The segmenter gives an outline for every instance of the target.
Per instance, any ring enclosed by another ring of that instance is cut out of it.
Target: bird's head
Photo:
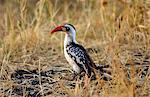
[[[76,31],[75,27],[71,24],[67,24],[69,23],[65,24],[60,26],[58,26],[50,32],[52,34],[59,31],[66,32],[67,35],[73,37],[76,35]]]

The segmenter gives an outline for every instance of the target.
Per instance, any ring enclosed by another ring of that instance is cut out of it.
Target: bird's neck
[[[73,43],[77,43],[76,38],[75,36],[70,36],[67,34],[66,33],[64,43],[64,47],[65,47],[70,44]]]

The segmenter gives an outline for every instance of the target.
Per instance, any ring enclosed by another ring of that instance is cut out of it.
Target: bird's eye
[[[69,31],[71,29],[68,27],[66,27],[66,31]]]

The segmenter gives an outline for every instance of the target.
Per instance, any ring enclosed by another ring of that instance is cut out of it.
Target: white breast
[[[73,69],[76,73],[80,73],[80,68],[75,62],[68,54],[66,50],[66,48],[64,48],[64,53],[65,57],[68,62],[72,67]]]

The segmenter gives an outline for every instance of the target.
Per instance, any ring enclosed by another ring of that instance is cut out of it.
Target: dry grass
[[[64,91],[71,97],[150,97],[150,77],[148,76],[144,77],[144,82],[139,84],[135,72],[135,66],[136,62],[140,63],[141,65],[144,64],[144,60],[150,61],[150,1],[146,0],[63,0],[22,0],[12,0],[11,2],[8,0],[4,0],[4,3],[0,3],[0,38],[0,77],[4,79],[0,81],[2,87],[12,88],[12,84],[10,74],[18,68],[22,68],[31,69],[38,68],[39,71],[50,66],[55,66],[55,64],[63,65],[70,68],[64,57],[63,54],[63,42],[64,34],[60,33],[52,36],[47,34],[50,30],[56,26],[67,22],[72,24],[76,26],[77,32],[77,40],[87,48],[94,48],[99,50],[99,52],[90,53],[95,63],[103,63],[108,64],[112,66],[112,72],[113,80],[106,82],[102,80],[92,81],[88,89],[84,89],[80,84],[80,80],[76,82],[76,86],[75,89],[69,89],[63,85],[59,87]],[[131,80],[127,80],[125,67],[126,63],[131,65]],[[134,56],[138,53],[142,54],[141,58]],[[94,84],[98,82],[97,86]],[[147,65],[150,65],[149,61]],[[141,87],[137,87],[138,84]]]

